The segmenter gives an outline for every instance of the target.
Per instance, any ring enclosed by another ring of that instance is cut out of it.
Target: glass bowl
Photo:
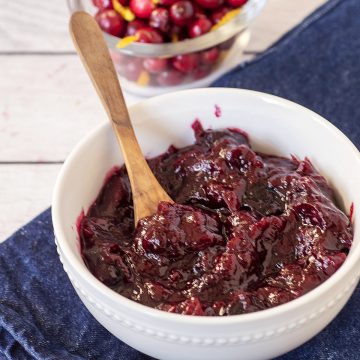
[[[240,13],[231,20],[215,30],[196,38],[184,40],[172,43],[148,44],[133,42],[120,49],[116,47],[120,39],[104,32],[104,36],[109,48],[116,69],[120,76],[123,89],[132,93],[143,96],[152,96],[170,91],[207,86],[213,81],[238,63],[243,50],[249,39],[249,32],[245,31],[250,22],[257,16],[265,4],[267,0],[249,0],[241,9]],[[84,10],[94,15],[97,10],[93,5],[91,0],[67,0],[70,11]],[[184,71],[179,71],[173,67],[175,56],[192,54],[193,64],[190,70]]]

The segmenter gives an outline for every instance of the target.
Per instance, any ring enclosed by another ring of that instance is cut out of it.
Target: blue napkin
[[[46,211],[18,231],[0,247],[0,359],[23,360],[31,359],[48,360],[53,359],[80,360],[89,359],[112,360],[140,360],[151,359],[116,339],[92,318],[75,293],[60,263],[55,249],[50,210]],[[300,25],[285,36],[269,50],[252,62],[241,65],[217,81],[214,86],[249,88],[275,94],[290,99],[314,110],[333,122],[359,147],[360,143],[360,0],[329,0],[325,5],[309,17]],[[360,306],[360,287],[358,287],[349,302],[340,314],[324,331],[304,345],[278,359],[285,360],[360,359]]]

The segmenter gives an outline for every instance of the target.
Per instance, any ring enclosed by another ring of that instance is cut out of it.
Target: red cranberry
[[[159,0],[159,4],[165,6],[170,6],[176,2],[178,0]]]
[[[143,61],[143,65],[144,69],[148,71],[149,73],[156,74],[160,73],[166,69],[168,65],[168,63],[167,59],[155,58],[148,58]]]
[[[181,27],[177,25],[172,25],[169,32],[173,36],[177,36],[178,41],[184,40],[187,36],[185,35],[187,35],[184,27]]]
[[[192,54],[185,54],[179,55],[173,58],[172,63],[173,67],[183,73],[189,73],[193,71],[198,65],[199,61],[199,55],[194,53],[190,53]]]
[[[214,24],[218,23],[230,10],[230,8],[225,6],[222,7],[218,9],[217,9],[210,14],[210,18]]]
[[[194,16],[194,7],[192,3],[190,1],[186,0],[182,0],[175,2],[170,8],[170,13],[171,19],[173,23],[180,26],[184,26],[190,23]]]
[[[161,43],[163,42],[163,38],[161,34],[156,30],[150,27],[140,28],[136,33],[137,37],[138,35],[138,39],[137,41],[141,43]]]
[[[142,64],[142,60],[139,58],[133,58],[125,65],[122,72],[123,74],[126,78],[127,79],[131,81],[135,81],[139,78],[140,74],[143,69]]]
[[[201,53],[201,61],[203,64],[207,64],[211,65],[215,63],[218,59],[220,54],[220,52],[217,47],[213,47],[213,48],[206,50]]]
[[[169,13],[167,9],[163,8],[158,8],[154,10],[153,10],[150,16],[150,18],[149,25],[154,28],[158,29],[164,32],[168,31],[170,27],[169,17]]]
[[[120,67],[128,63],[129,59],[129,56],[123,54],[118,52],[112,51],[110,53],[112,59],[114,63],[116,68]]]
[[[204,8],[209,9],[214,9],[219,7],[223,4],[224,0],[196,0],[197,3]]]
[[[136,16],[137,17],[146,19],[150,17],[151,13],[155,8],[155,5],[152,0],[130,0],[130,8]]]
[[[226,0],[228,4],[232,6],[233,7],[238,7],[242,6],[247,3],[248,0]]]
[[[125,29],[126,24],[124,20],[116,11],[112,10],[106,10],[96,14],[95,18],[101,29],[106,32],[112,35],[117,36],[121,36]]]
[[[180,72],[176,70],[166,70],[159,74],[156,79],[158,83],[162,86],[174,86],[180,84],[183,80],[184,75]]]
[[[196,68],[192,74],[193,79],[198,80],[199,80],[207,76],[211,71],[211,67],[208,65],[204,66],[200,66]]]
[[[112,0],[92,0],[92,1],[94,5],[95,6],[101,10],[112,9],[113,9],[113,7]]]
[[[200,18],[196,20],[189,26],[189,36],[190,38],[194,38],[202,35],[210,31],[212,25],[211,21],[206,18]]]
[[[144,21],[137,19],[134,20],[128,23],[126,32],[126,36],[131,36],[135,35],[136,32],[140,29],[146,27],[146,23]]]
[[[203,17],[207,17],[206,12],[205,14],[205,9],[200,6],[196,3],[193,4],[194,10],[194,18],[198,19],[199,18]]]

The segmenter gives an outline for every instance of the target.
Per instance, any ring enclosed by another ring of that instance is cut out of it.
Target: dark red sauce
[[[269,308],[285,303],[306,293],[323,282],[335,272],[345,260],[352,242],[353,234],[349,219],[336,205],[333,192],[325,180],[314,168],[308,159],[301,161],[294,157],[290,159],[253,152],[246,134],[237,129],[203,130],[200,123],[193,124],[196,140],[194,145],[179,149],[171,146],[166,153],[149,160],[150,167],[176,204],[160,203],[156,215],[140,220],[134,230],[132,201],[129,181],[124,167],[118,169],[107,179],[96,200],[81,221],[79,232],[83,259],[90,270],[98,279],[113,290],[134,301],[165,311],[194,315],[227,315],[247,313]]]

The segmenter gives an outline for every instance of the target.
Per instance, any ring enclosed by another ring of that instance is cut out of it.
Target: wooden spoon
[[[136,138],[116,73],[115,69],[111,60],[108,48],[102,33],[95,20],[92,16],[84,12],[75,12],[72,16],[70,22],[70,31],[77,51],[92,81],[112,124],[122,151],[130,181],[133,199],[135,220],[135,226],[139,219],[154,214],[160,201],[173,202],[154,176],[145,159]]]

